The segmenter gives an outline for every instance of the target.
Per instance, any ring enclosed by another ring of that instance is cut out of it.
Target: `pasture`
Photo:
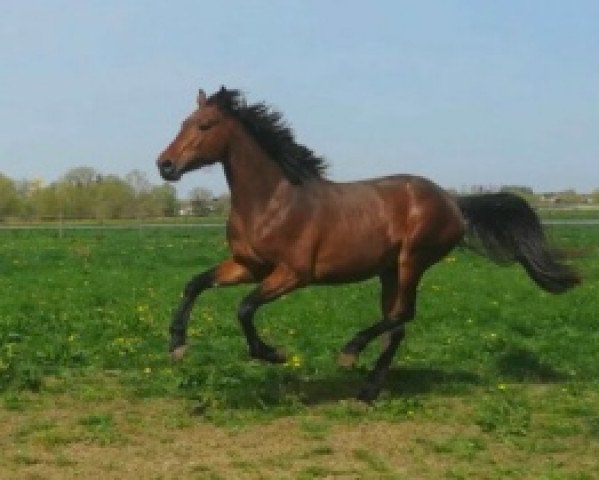
[[[421,284],[415,321],[410,324],[382,396],[372,407],[352,401],[379,347],[371,345],[355,369],[343,370],[334,362],[341,347],[356,332],[379,317],[378,281],[335,287],[311,287],[292,294],[260,310],[256,324],[266,340],[287,350],[290,362],[280,367],[248,360],[247,347],[236,319],[237,304],[250,287],[211,290],[201,295],[192,314],[188,354],[181,364],[172,364],[167,356],[168,323],[187,279],[227,255],[222,228],[179,228],[65,231],[61,239],[54,230],[0,230],[0,478],[21,479],[115,478],[298,479],[334,478],[347,479],[467,479],[472,478],[595,479],[599,468],[599,234],[598,226],[552,226],[548,232],[555,242],[581,255],[576,261],[586,279],[583,286],[559,297],[541,292],[518,267],[501,267],[460,248],[428,272]]]

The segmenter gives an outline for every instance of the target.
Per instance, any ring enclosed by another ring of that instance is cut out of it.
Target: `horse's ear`
[[[206,102],[207,99],[206,94],[203,89],[199,89],[198,95],[197,99],[198,107],[202,107]]]

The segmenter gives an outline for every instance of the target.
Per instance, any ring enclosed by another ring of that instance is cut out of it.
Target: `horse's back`
[[[457,244],[464,235],[464,220],[458,205],[450,194],[438,185],[430,180],[423,177],[407,175],[399,175],[375,180],[374,183],[385,198],[390,210],[390,226],[397,229],[391,234],[396,238],[401,238],[402,245],[425,251],[435,260],[443,256]]]
[[[421,249],[433,263],[453,248],[463,234],[463,221],[459,209],[449,194],[433,182],[424,178],[410,175],[397,175],[347,183],[326,182],[320,186],[321,192],[315,192],[313,198],[318,204],[315,210],[314,221],[320,226],[314,242],[318,249],[316,253],[317,277],[324,277],[336,275],[363,278],[370,276],[394,264],[403,248]]]

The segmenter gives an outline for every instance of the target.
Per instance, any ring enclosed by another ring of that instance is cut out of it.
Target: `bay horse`
[[[428,179],[411,175],[398,175],[346,183],[332,182],[325,177],[325,161],[304,145],[297,143],[293,133],[280,114],[264,103],[248,104],[240,91],[223,88],[209,97],[200,89],[195,111],[183,121],[179,132],[157,159],[157,166],[163,179],[176,182],[185,173],[218,162],[222,164],[231,195],[231,208],[226,230],[231,257],[190,279],[170,325],[170,352],[176,360],[185,353],[187,325],[195,299],[208,288],[250,283],[259,284],[239,304],[238,319],[247,340],[250,357],[274,363],[286,362],[285,353],[263,342],[254,325],[254,315],[259,307],[299,288],[314,284],[329,284],[359,281],[378,276],[381,284],[381,319],[353,336],[340,352],[339,364],[350,367],[371,340],[384,334],[387,341],[357,398],[369,402],[377,398],[396,351],[405,333],[405,324],[414,317],[418,283],[424,272],[450,252],[469,232],[487,256],[498,261],[518,262],[541,288],[552,293],[560,293],[580,283],[578,274],[549,249],[540,221],[533,209],[520,197],[507,193],[454,197]]]

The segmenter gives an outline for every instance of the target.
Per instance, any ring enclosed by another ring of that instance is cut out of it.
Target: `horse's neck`
[[[289,181],[285,178],[279,166],[269,158],[260,146],[246,135],[242,134],[232,143],[228,158],[223,162],[226,178],[231,194],[231,208],[237,215],[249,220],[252,216],[264,211],[275,195],[287,190],[290,185]]]

